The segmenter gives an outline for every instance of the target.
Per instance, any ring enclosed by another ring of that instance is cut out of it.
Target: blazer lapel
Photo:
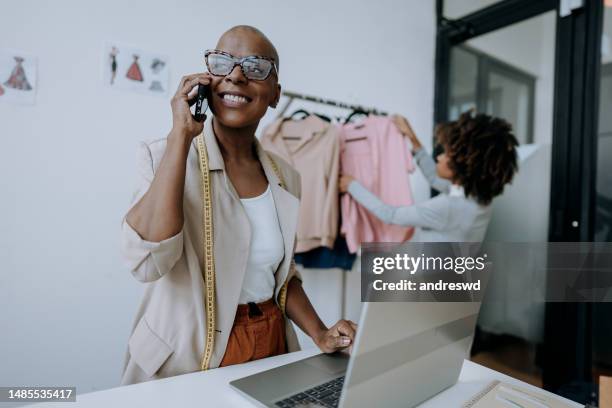
[[[299,212],[299,200],[289,192],[277,185],[272,187],[272,191],[276,207],[284,243],[285,254],[284,258],[275,275],[276,284],[275,293],[275,299],[279,292],[287,277],[293,256],[297,223]]]
[[[210,122],[205,125],[205,142],[208,154],[211,177],[211,187],[213,191],[213,217],[214,249],[216,276],[216,328],[215,345],[211,359],[211,367],[217,367],[221,362],[233,323],[244,276],[250,243],[250,227],[248,218],[236,193],[226,175],[222,156]],[[259,158],[271,188],[276,208],[284,245],[284,257],[276,273],[275,300],[288,274],[293,254],[299,207],[299,200],[281,186],[281,182],[273,168],[269,157],[256,139],[255,143]],[[196,175],[199,185],[200,173],[196,154],[191,163],[192,170]],[[197,188],[197,203],[201,207],[201,188]]]
[[[233,324],[247,264],[251,234],[249,221],[242,205],[226,174],[223,158],[217,141],[212,128],[212,118],[205,123],[204,138],[208,157],[211,180],[213,224],[213,248],[215,268],[216,310],[216,323],[215,344],[210,363],[210,367],[218,367],[223,357],[230,332]],[[201,179],[199,165],[197,168],[198,180]],[[200,187],[199,192],[201,207],[201,196],[202,192]]]

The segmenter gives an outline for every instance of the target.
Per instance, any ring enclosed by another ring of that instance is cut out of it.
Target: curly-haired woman
[[[453,122],[438,125],[435,132],[437,141],[443,151],[437,158],[437,164],[422,146],[407,120],[398,114],[392,118],[402,134],[408,137],[413,147],[414,156],[424,175],[433,188],[443,193],[426,201],[409,206],[395,207],[384,203],[349,175],[342,175],[340,179],[340,191],[349,193],[357,201],[385,223],[418,227],[412,241],[419,242],[479,242],[483,240],[491,215],[491,204],[494,198],[502,193],[505,185],[510,183],[517,170],[517,142],[510,124],[504,120],[486,115],[466,112]]]

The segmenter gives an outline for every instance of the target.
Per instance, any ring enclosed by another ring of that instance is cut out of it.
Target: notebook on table
[[[501,382],[496,380],[491,383],[484,389],[462,405],[462,408],[571,408],[572,406],[565,402],[550,396],[507,383]]]

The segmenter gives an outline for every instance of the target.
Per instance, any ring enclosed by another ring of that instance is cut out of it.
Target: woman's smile
[[[232,108],[238,108],[248,104],[252,102],[252,98],[249,97],[241,93],[237,92],[221,92],[216,95],[218,95],[223,105]]]

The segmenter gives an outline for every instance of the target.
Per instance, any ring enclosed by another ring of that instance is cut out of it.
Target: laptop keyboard
[[[281,408],[304,407],[315,407],[319,406],[332,408],[336,408],[338,405],[345,377],[343,376],[291,396],[275,403],[275,406]]]

